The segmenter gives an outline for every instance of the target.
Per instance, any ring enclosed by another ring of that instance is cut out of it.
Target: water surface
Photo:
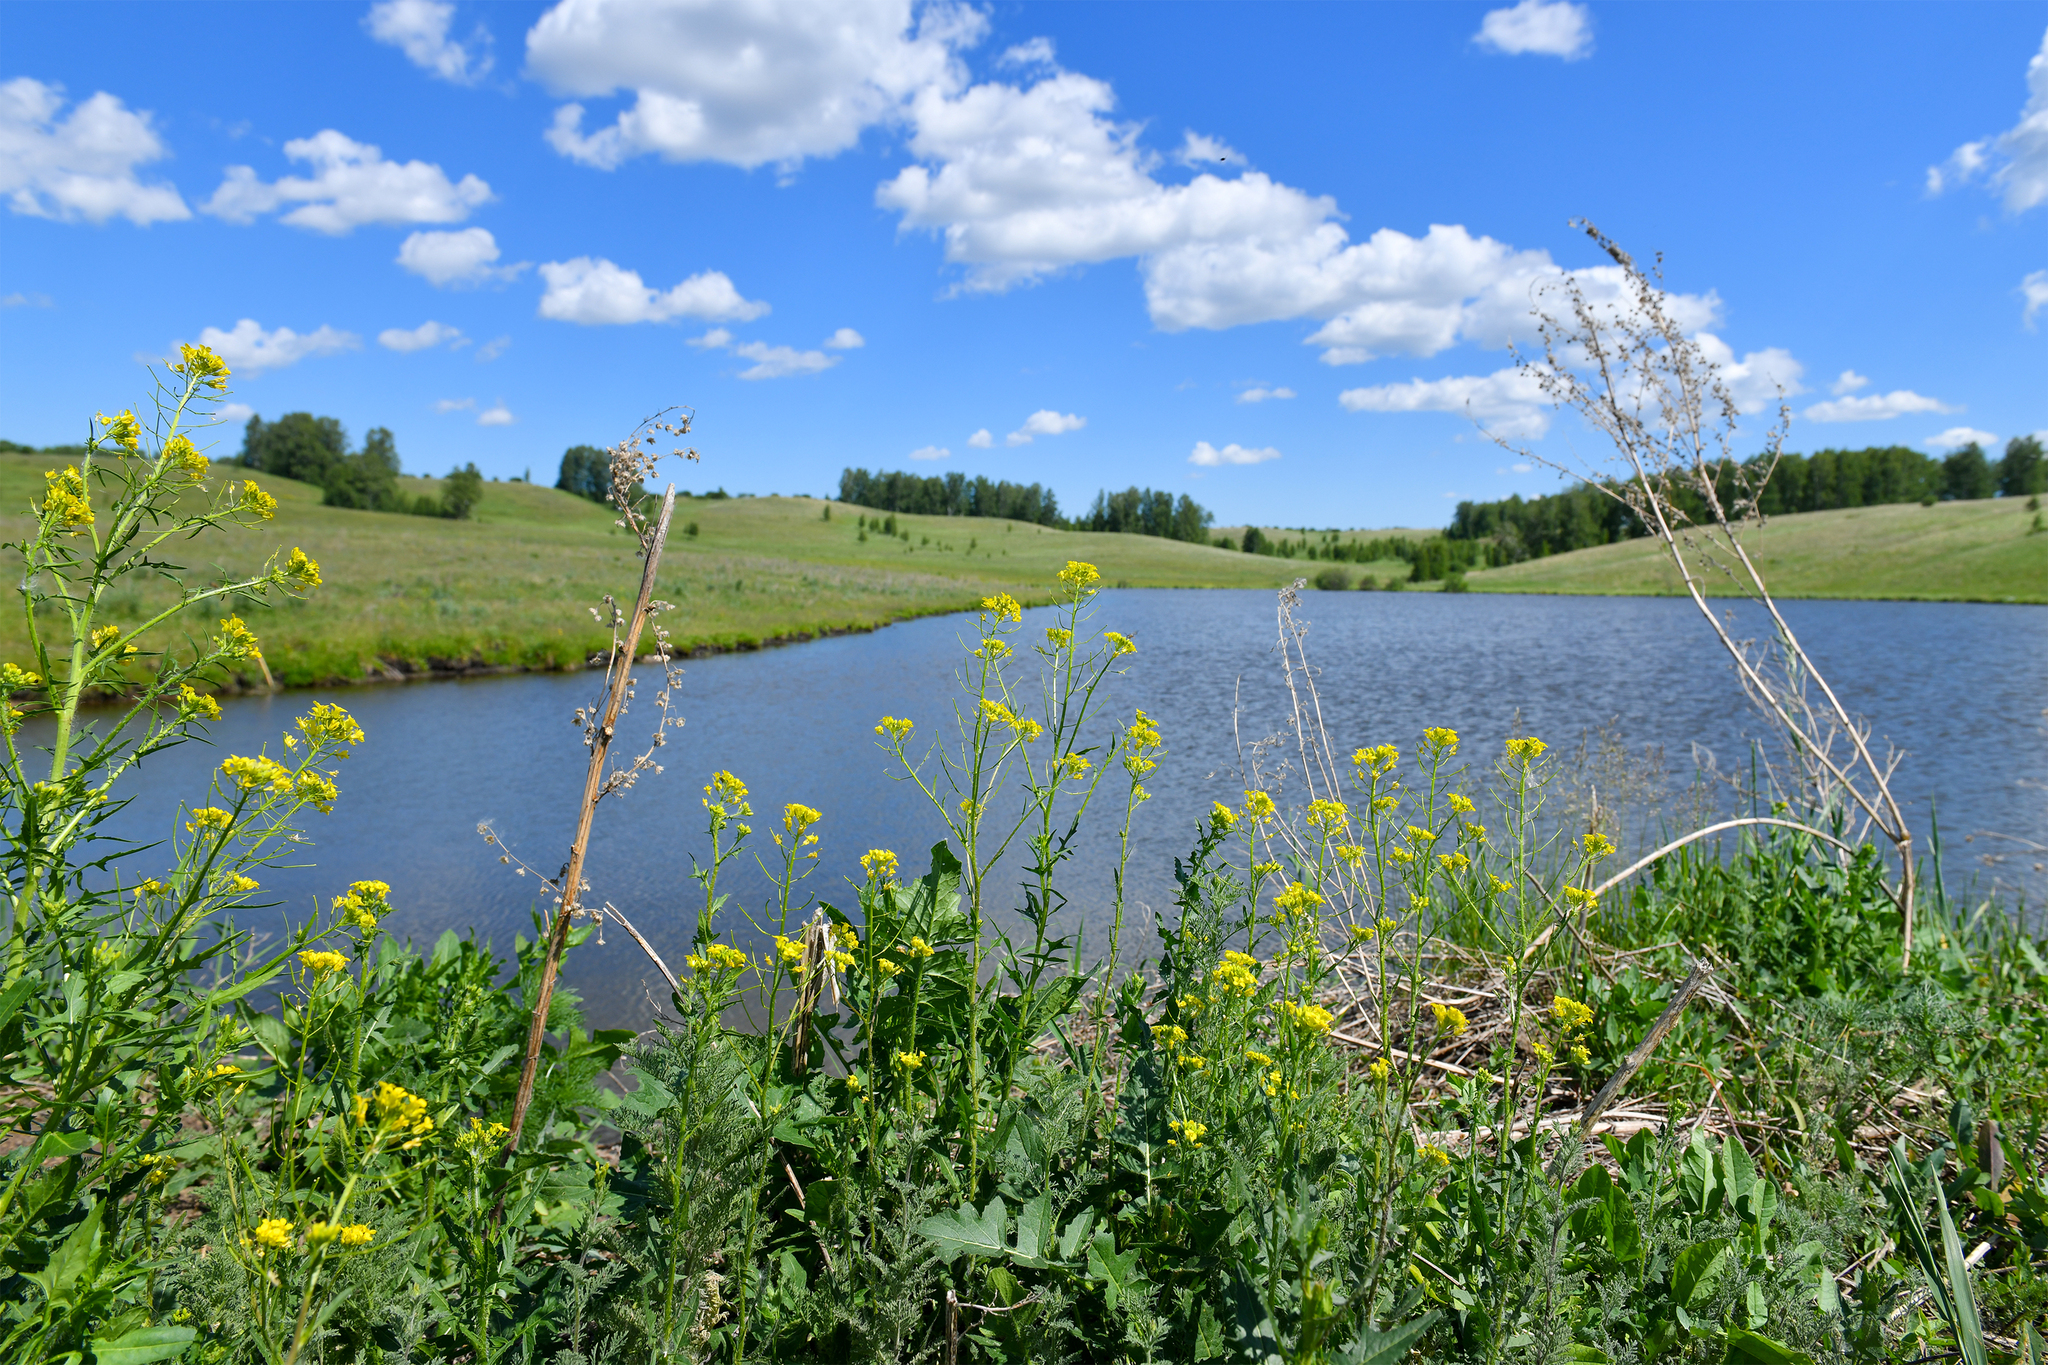
[[[339,689],[230,700],[210,739],[150,758],[138,773],[116,827],[130,838],[161,838],[176,799],[202,799],[207,769],[227,753],[253,753],[316,699],[339,700],[361,720],[369,739],[341,769],[342,800],[332,815],[309,815],[313,868],[272,871],[264,881],[286,904],[242,919],[274,926],[365,877],[392,884],[391,931],[429,944],[444,928],[473,929],[505,949],[529,925],[537,891],[474,832],[486,820],[531,864],[552,872],[565,859],[586,764],[571,715],[597,695],[599,673]],[[1516,724],[1568,751],[1586,728],[1610,723],[1634,751],[1661,746],[1671,785],[1684,787],[1698,743],[1729,771],[1743,766],[1746,737],[1763,733],[1710,631],[1683,599],[1309,592],[1303,604],[1327,728],[1340,746],[1393,742],[1410,750],[1424,725],[1458,728],[1468,755],[1488,759]],[[700,789],[710,772],[727,768],[746,781],[762,814],[796,800],[824,811],[822,855],[808,889],[844,905],[861,852],[886,846],[914,867],[944,829],[921,791],[894,775],[872,732],[883,713],[914,718],[929,738],[951,714],[968,618],[934,618],[778,650],[690,661],[678,703],[687,722],[661,753],[666,770],[602,806],[588,863],[591,898],[625,910],[673,966],[681,957],[700,900],[690,858],[706,854]],[[1921,830],[1936,805],[1949,840],[1952,881],[2002,843],[1971,832],[1989,830],[2048,845],[2048,607],[1796,601],[1784,611],[1846,702],[1907,754],[1898,786]],[[1288,709],[1274,649],[1274,596],[1268,592],[1119,590],[1101,594],[1098,624],[1133,635],[1140,647],[1109,699],[1119,715],[1141,706],[1158,721],[1170,751],[1138,816],[1129,884],[1130,952],[1150,951],[1150,913],[1170,900],[1173,859],[1212,800],[1241,800],[1237,743],[1279,731]],[[599,1026],[644,1024],[659,977],[617,929],[572,957],[567,972]],[[1096,952],[1107,944],[1113,821],[1099,819],[1066,872],[1068,925]],[[768,882],[748,860],[725,869],[736,902],[759,906]],[[2039,902],[2044,883],[2035,854],[1995,869]],[[1674,792],[1650,815],[1680,821],[1687,803]],[[134,876],[162,870],[160,853],[126,860]],[[631,743],[645,727],[629,714],[620,743]],[[1043,610],[1026,614],[1030,634],[1052,619]]]

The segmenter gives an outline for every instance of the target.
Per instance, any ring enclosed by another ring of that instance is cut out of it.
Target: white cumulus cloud
[[[1877,420],[1888,420],[1899,416],[1920,413],[1948,413],[1957,410],[1935,399],[1906,390],[1895,390],[1889,393],[1858,397],[1853,396],[1827,400],[1807,407],[1801,415],[1808,420],[1819,422],[1843,422]]]
[[[1549,427],[1549,406],[1535,377],[1517,368],[1506,368],[1484,376],[1459,376],[1359,388],[1341,392],[1339,402],[1352,412],[1447,412],[1464,414],[1498,437],[1541,437]]]
[[[415,231],[404,239],[395,263],[438,287],[458,287],[478,285],[491,280],[511,280],[530,267],[529,261],[497,266],[501,251],[492,233],[481,226],[452,231]]]
[[[807,157],[830,157],[853,146],[867,127],[896,118],[911,92],[962,81],[953,53],[980,38],[986,17],[965,5],[933,4],[916,9],[904,0],[560,0],[527,34],[527,70],[554,93],[578,101],[631,92],[634,102],[608,125],[586,133],[583,103],[560,106],[546,138],[560,154],[607,170],[643,153],[674,161],[719,161],[747,168],[773,163],[789,168]]]
[[[1856,392],[1868,386],[1871,380],[1859,374],[1852,369],[1843,371],[1830,387],[1830,392],[1838,397]]]
[[[1240,403],[1253,404],[1271,400],[1286,400],[1296,398],[1296,393],[1291,388],[1255,386],[1246,389],[1238,394],[1236,401]]]
[[[200,332],[199,343],[211,348],[233,369],[251,374],[290,366],[305,358],[334,354],[360,347],[360,336],[325,325],[308,334],[299,334],[284,326],[267,332],[253,319],[243,318],[229,331],[207,326]]]
[[[1063,415],[1052,409],[1041,409],[1030,415],[1018,430],[1012,432],[1005,438],[1007,446],[1016,447],[1031,443],[1038,436],[1055,436],[1086,427],[1086,418],[1071,414]]]
[[[1173,156],[1174,161],[1187,168],[1212,170],[1221,165],[1240,170],[1251,169],[1249,159],[1232,147],[1215,138],[1185,130],[1183,143]]]
[[[928,445],[911,451],[908,458],[914,461],[934,461],[949,458],[951,454],[950,448]]]
[[[2031,272],[2023,279],[2020,288],[2025,304],[2023,318],[2025,325],[2032,331],[2038,313],[2048,306],[2048,269]]]
[[[457,328],[429,320],[414,329],[390,328],[379,333],[378,340],[381,345],[394,351],[409,352],[432,348],[444,343],[464,344],[463,333]]]
[[[1746,414],[1764,411],[1783,399],[1806,391],[1800,380],[1804,372],[1804,366],[1783,348],[1769,348],[1744,354],[1738,361],[1731,348],[1712,333],[1699,332],[1692,338],[1706,359],[1717,367],[1719,377],[1739,412]]]
[[[1954,450],[1973,443],[1987,449],[1995,446],[1999,439],[1997,434],[1965,426],[1957,426],[1925,439],[1920,443],[1932,449],[1946,451]]]
[[[239,425],[247,422],[249,418],[255,415],[254,407],[244,404],[231,402],[223,404],[213,412],[212,425]]]
[[[474,409],[476,400],[472,398],[463,398],[459,399],[438,399],[434,405],[434,410],[438,413],[446,413]]]
[[[968,437],[966,443],[970,448],[981,449],[990,449],[993,444],[993,438],[991,432],[986,427],[976,431]]]
[[[1590,54],[1592,42],[1589,12],[1585,6],[1564,0],[1522,0],[1512,7],[1489,11],[1483,18],[1480,30],[1473,41],[1499,53],[1549,55],[1574,60]]]
[[[511,344],[511,338],[507,336],[500,336],[480,347],[475,358],[478,363],[486,363],[496,360]]]
[[[739,377],[744,380],[760,380],[818,373],[837,365],[843,357],[816,350],[801,351],[789,346],[773,346],[760,342],[748,342],[732,347],[734,354],[756,362],[753,366],[741,372]]]
[[[857,349],[865,346],[865,339],[858,331],[849,327],[841,327],[822,343],[827,349]]]
[[[455,5],[437,0],[377,0],[363,21],[366,28],[375,40],[400,48],[415,65],[455,84],[473,84],[489,72],[493,64],[491,35],[480,23],[466,44],[449,38]]]
[[[1961,144],[1944,164],[1928,168],[1925,188],[1931,196],[1986,176],[2001,191],[2007,210],[2018,214],[2048,201],[2048,33],[2044,33],[2040,49],[2033,55],[2026,70],[2029,97],[2015,126],[1993,137]]]
[[[476,420],[477,425],[486,427],[507,426],[514,424],[517,419],[500,399],[493,407],[479,413]]]
[[[288,159],[308,165],[311,176],[286,176],[266,184],[251,166],[233,166],[202,210],[228,221],[245,224],[289,204],[300,205],[283,215],[283,222],[332,235],[345,234],[364,224],[457,223],[494,197],[487,183],[472,173],[455,183],[436,165],[416,160],[403,163],[385,160],[378,146],[357,142],[331,128],[309,137],[286,142],[283,149]]]
[[[724,349],[729,347],[734,339],[733,333],[724,327],[710,329],[700,336],[686,339],[686,345],[701,349]]]
[[[542,317],[591,325],[668,321],[682,316],[715,321],[751,320],[770,312],[768,303],[745,300],[723,272],[709,271],[693,275],[664,293],[647,286],[639,274],[601,258],[579,257],[569,261],[543,263],[538,269],[547,286],[538,311]]]
[[[130,111],[118,97],[99,91],[59,118],[64,102],[61,86],[21,77],[0,84],[0,187],[13,213],[73,222],[82,219],[98,224],[120,216],[137,225],[188,219],[192,214],[176,189],[166,183],[143,183],[135,168],[169,156],[148,111]]]
[[[1188,459],[1189,464],[1206,467],[1217,467],[1233,465],[1252,465],[1280,458],[1282,453],[1274,447],[1246,447],[1236,443],[1230,443],[1219,449],[1204,441],[1197,441]]]

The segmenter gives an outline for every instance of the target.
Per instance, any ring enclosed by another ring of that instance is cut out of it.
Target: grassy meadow
[[[1744,537],[1776,596],[1782,597],[2048,603],[2048,534],[2032,534],[2034,515],[2019,498],[1936,503],[1888,505],[1778,516]],[[1679,576],[1659,544],[1647,539],[1592,548],[1466,575],[1472,591],[1610,595],[1656,595],[1682,592]],[[1723,579],[1708,582],[1709,593],[1730,595],[1739,589]]]
[[[305,600],[246,612],[277,681],[301,685],[331,679],[484,666],[543,668],[573,667],[609,643],[587,611],[607,592],[629,596],[639,583],[635,549],[608,509],[557,490],[523,483],[488,483],[473,520],[455,521],[322,507],[319,488],[257,473],[253,479],[279,500],[276,518],[255,532],[207,531],[176,556],[194,579],[255,568],[269,553],[299,545],[323,567],[326,585]],[[656,595],[679,606],[665,621],[682,650],[751,648],[773,641],[871,629],[911,617],[959,610],[998,590],[1035,603],[1068,558],[1095,562],[1111,584],[1153,587],[1276,587],[1299,571],[1289,562],[1138,536],[1065,532],[1010,522],[907,516],[896,519],[908,541],[859,530],[860,509],[834,504],[829,522],[816,498],[766,497],[679,500]],[[0,456],[0,524],[11,539],[30,531],[26,510],[41,493],[53,456]],[[140,620],[170,600],[170,587],[127,580],[108,596],[114,621]],[[0,659],[28,663],[27,644],[17,611],[0,624]],[[439,496],[438,479],[405,479],[406,491]],[[219,467],[209,483],[246,473]]]

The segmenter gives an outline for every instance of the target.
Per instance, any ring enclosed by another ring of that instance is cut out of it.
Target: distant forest
[[[1894,446],[1783,455],[1758,501],[1765,516],[1876,505],[2034,495],[2048,490],[2048,467],[2040,439],[2030,436],[2009,440],[2002,458],[1994,462],[1973,442],[1939,459],[1905,446]],[[1597,486],[1582,484],[1555,494],[1528,499],[1515,496],[1497,502],[1460,502],[1445,535],[1468,564],[1506,564],[1624,540],[1648,533],[1626,506]],[[1733,473],[1723,481],[1722,496],[1733,497]],[[1688,508],[1689,514],[1704,515],[1704,508]],[[1754,469],[1764,457],[1745,462]]]
[[[1088,511],[1073,518],[1061,517],[1054,493],[1038,484],[1022,485],[952,472],[939,477],[847,467],[840,478],[839,501],[889,512],[928,515],[1005,518],[1069,530],[1123,532],[1206,544],[1213,515],[1185,495],[1133,487],[1121,492],[1101,491]]]

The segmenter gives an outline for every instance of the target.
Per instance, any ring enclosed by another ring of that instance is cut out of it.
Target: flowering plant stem
[[[536,991],[519,1083],[515,1096],[506,1151],[515,1151],[532,1098],[552,995],[578,903],[594,814],[603,791],[606,761],[616,722],[627,698],[638,643],[648,616],[660,558],[676,502],[673,484],[667,490],[646,554],[642,582],[622,647],[615,648],[608,667],[608,693],[604,712],[592,733],[591,752],[576,833],[568,861],[558,881],[559,903]]]

